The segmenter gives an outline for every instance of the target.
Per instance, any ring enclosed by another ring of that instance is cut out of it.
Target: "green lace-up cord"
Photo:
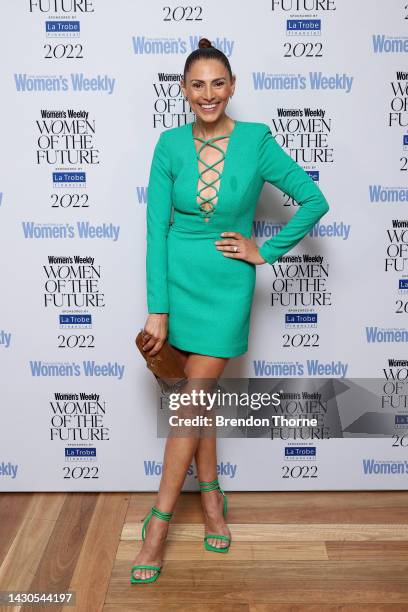
[[[215,480],[208,482],[201,481],[199,484],[200,484],[200,490],[204,492],[209,492],[214,490],[218,490],[222,493],[223,497],[224,506],[223,508],[223,512],[224,516],[226,515],[228,506],[227,498],[224,492],[221,488],[219,484],[218,479],[215,479]]]
[[[174,513],[169,513],[163,512],[159,510],[155,507],[153,506],[148,514],[145,518],[140,520],[144,520],[144,524],[142,530],[142,539],[144,542],[145,536],[145,531],[148,523],[150,519],[153,515],[161,519],[168,521],[170,520],[173,514]]]
[[[225,159],[225,153],[223,149],[214,143],[217,140],[228,138],[229,135],[222,136],[214,137],[206,140],[196,136],[193,136],[193,138],[203,143],[199,148],[197,152],[197,158],[202,164],[206,166],[203,170],[199,171],[199,176],[204,185],[204,186],[199,189],[197,193],[198,197],[202,200],[199,204],[200,213],[202,217],[206,217],[206,220],[210,218],[210,215],[214,212],[216,204],[212,202],[219,195],[218,188],[213,185],[221,179],[222,173],[214,167]],[[209,164],[199,156],[206,145],[210,146],[218,150],[221,154],[221,158],[212,164]],[[207,182],[203,175],[207,172],[213,169],[218,175],[212,182]],[[208,198],[201,197],[201,192],[208,187],[210,187],[215,191],[214,195]],[[203,208],[205,204],[210,204],[210,209]]]

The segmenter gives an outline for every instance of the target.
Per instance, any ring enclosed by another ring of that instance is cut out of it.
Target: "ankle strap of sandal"
[[[154,506],[153,506],[148,514],[142,519],[140,520],[144,521],[144,522],[142,530],[142,539],[144,542],[147,525],[153,515],[157,517],[158,518],[168,521],[170,520],[173,514],[172,512],[169,513],[160,511],[159,509]]]
[[[199,481],[200,491],[203,492],[209,492],[214,490],[218,490],[223,496],[223,512],[224,516],[226,516],[228,508],[227,496],[226,496],[224,491],[221,488],[219,484],[218,479],[214,479],[213,481],[207,482],[203,481]]]
[[[158,518],[169,521],[174,513],[168,513],[160,511],[157,507],[153,506],[151,509],[141,520],[142,521],[146,520],[148,518],[150,519],[152,515],[156,516]]]
[[[153,506],[151,510],[151,513],[158,518],[169,521],[171,518],[173,514],[173,512],[171,512],[169,513],[160,511],[159,509],[154,506]]]
[[[204,492],[207,492],[219,489],[222,492],[217,478],[215,480],[208,482],[203,481],[199,482],[200,490]]]

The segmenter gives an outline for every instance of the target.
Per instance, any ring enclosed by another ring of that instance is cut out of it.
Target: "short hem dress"
[[[239,356],[247,352],[248,348],[248,345],[242,345],[230,346],[227,348],[223,346],[218,347],[212,343],[205,347],[201,342],[198,351],[197,346],[193,341],[190,345],[186,340],[181,340],[179,341],[172,336],[170,331],[167,340],[173,346],[187,352],[222,358],[230,358]]]
[[[276,186],[295,200],[299,206],[298,210],[283,228],[259,247],[259,252],[265,261],[271,265],[300,241],[329,209],[327,202],[315,181],[278,145],[267,124],[236,120],[231,134],[204,140],[195,136],[192,123],[166,130],[161,133],[155,148],[151,166],[147,194],[146,272],[148,313],[168,313],[168,341],[176,347],[189,352],[217,357],[234,357],[247,353],[251,310],[256,279],[256,265],[236,256],[225,256],[213,242],[223,239],[222,232],[237,232],[247,238],[251,238],[256,206],[265,181]],[[218,149],[220,156],[215,164],[208,165],[199,155],[205,145]],[[209,181],[204,172],[209,168],[218,173],[217,181]],[[217,141],[225,138],[229,139],[225,150],[217,145]],[[222,160],[224,164],[220,172],[215,168]],[[202,145],[197,152],[195,140],[201,141]],[[200,194],[207,189],[207,198]],[[199,189],[200,182],[207,187]]]

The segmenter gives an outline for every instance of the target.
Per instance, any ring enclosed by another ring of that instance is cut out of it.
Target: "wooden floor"
[[[0,590],[76,592],[77,606],[62,608],[67,612],[74,610],[114,612],[214,611],[261,612],[408,611],[408,492],[357,492],[263,493],[228,493],[229,508],[228,520],[233,540],[229,554],[218,554],[205,551],[202,544],[203,526],[198,492],[181,494],[171,523],[162,573],[156,583],[130,585],[129,569],[141,543],[141,519],[155,502],[155,493],[87,493],[1,494],[0,499]],[[60,610],[62,607],[24,606],[21,610]],[[6,612],[21,609],[3,606]]]

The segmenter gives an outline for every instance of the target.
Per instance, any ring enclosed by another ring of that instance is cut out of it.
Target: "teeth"
[[[208,109],[215,108],[215,104],[207,105],[202,104],[201,106],[204,108]]]

